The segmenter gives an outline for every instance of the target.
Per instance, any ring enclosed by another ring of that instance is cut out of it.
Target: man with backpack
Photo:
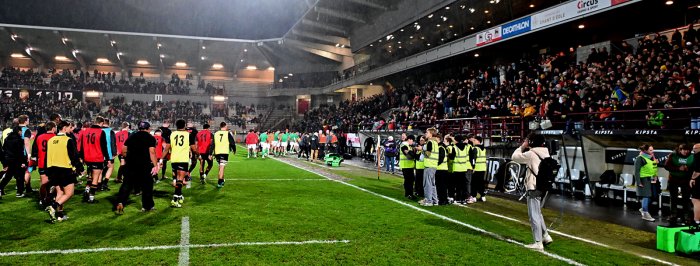
[[[545,245],[551,244],[553,241],[547,230],[541,211],[541,202],[553,179],[552,172],[555,171],[552,163],[553,159],[550,157],[548,149],[545,146],[545,139],[543,135],[534,134],[527,137],[520,147],[516,149],[512,155],[512,160],[518,163],[527,165],[528,171],[526,174],[525,181],[529,221],[530,221],[533,237],[535,242],[524,247],[532,249],[543,250]]]

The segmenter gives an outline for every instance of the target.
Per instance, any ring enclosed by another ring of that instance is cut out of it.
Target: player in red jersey
[[[257,151],[257,145],[259,141],[259,137],[258,136],[254,131],[253,129],[250,129],[248,134],[246,136],[245,140],[247,147],[248,153],[247,158],[251,158],[251,154],[253,158],[257,158],[257,154],[256,149]]]
[[[82,158],[88,169],[88,181],[83,197],[89,203],[95,203],[94,196],[101,178],[102,172],[105,166],[105,161],[109,160],[107,153],[108,147],[107,139],[103,128],[105,120],[103,117],[99,116],[95,118],[95,123],[81,134],[82,140]]]
[[[40,177],[41,186],[39,191],[40,193],[39,204],[43,207],[50,203],[49,196],[49,180],[46,171],[46,152],[47,146],[49,139],[55,136],[56,128],[56,124],[50,121],[45,124],[44,129],[45,132],[37,137],[32,146],[32,161],[34,161],[37,166]]]
[[[118,183],[122,182],[123,175],[125,172],[126,165],[125,164],[124,157],[121,155],[124,144],[129,136],[129,132],[131,128],[130,124],[127,122],[123,122],[121,126],[121,130],[115,134],[116,140],[116,144],[117,152],[119,159],[120,163],[120,167],[118,170],[116,181]]]
[[[164,138],[162,135],[163,133],[161,129],[158,129],[154,131],[154,137],[156,140],[155,153],[157,158],[162,158],[163,153],[164,149]],[[155,176],[154,174],[154,181],[159,182],[158,175],[157,173]],[[166,172],[163,172],[163,176],[165,176],[164,173]],[[162,166],[165,167],[165,165]]]
[[[203,185],[205,183],[206,177],[211,170],[213,166],[212,154],[214,146],[213,137],[213,133],[209,130],[210,126],[209,124],[203,124],[203,130],[198,132],[196,136],[197,142],[198,151],[200,155],[199,157],[200,169],[200,181]],[[206,163],[207,165],[206,172],[204,167]]]

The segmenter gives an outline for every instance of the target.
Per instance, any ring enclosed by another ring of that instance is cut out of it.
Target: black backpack
[[[547,192],[552,186],[559,172],[560,166],[556,160],[550,157],[543,158],[533,151],[533,152],[541,161],[539,165],[538,172],[535,176],[536,176],[536,190],[537,190],[543,193]],[[535,172],[530,169],[534,176]]]

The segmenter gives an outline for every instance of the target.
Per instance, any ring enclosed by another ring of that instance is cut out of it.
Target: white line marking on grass
[[[189,242],[190,234],[189,217],[182,217],[181,231],[180,252],[179,257],[179,261],[178,265],[183,266],[189,265],[189,250],[190,246]]]
[[[212,244],[200,244],[190,245],[190,247],[197,248],[223,247],[240,246],[254,246],[277,245],[296,245],[319,244],[326,244],[347,243],[351,242],[348,240],[311,240],[307,241],[302,241],[296,242],[292,241],[270,242],[246,242],[234,243]]]
[[[526,245],[515,240],[509,239],[495,233],[483,229],[446,216],[438,214],[398,200],[360,187],[343,181],[336,180],[329,178],[324,175],[313,170],[305,169],[285,161],[278,160],[293,167],[313,173],[333,181],[359,190],[371,194],[416,210],[439,218],[453,223],[458,224],[473,230],[493,237],[500,240],[516,244],[520,246],[524,246]],[[570,264],[580,266],[585,265],[575,261],[547,251],[537,251],[548,256]]]
[[[17,252],[6,252],[0,253],[0,257],[35,255],[58,254],[92,253],[98,252],[117,251],[140,251],[176,249],[181,249],[184,245],[165,245],[161,246],[129,247],[110,247],[104,248],[82,249],[54,250],[37,251]],[[267,242],[244,242],[232,243],[210,244],[192,244],[186,245],[190,248],[210,248],[221,247],[244,246],[260,246],[283,245],[296,245],[319,244],[327,244],[350,243],[350,240],[309,240],[307,241],[289,241]]]
[[[225,179],[225,181],[330,181],[327,179],[320,179],[316,178],[312,179],[266,179],[262,178],[258,179],[249,179],[237,178],[233,178],[231,179]]]

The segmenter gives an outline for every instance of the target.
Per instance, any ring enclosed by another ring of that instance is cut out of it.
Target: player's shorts
[[[104,170],[106,166],[106,163],[95,163],[87,162],[86,165],[88,170]]]
[[[257,148],[257,144],[247,144],[247,149],[255,149]]]
[[[281,147],[286,148],[288,146],[288,142],[282,142],[280,143]]]
[[[269,149],[270,147],[269,143],[261,143],[262,150],[263,149]]]
[[[277,141],[273,141],[272,143],[272,147],[279,147],[279,142]]]
[[[296,142],[292,142],[289,144],[293,147],[298,147],[299,145],[300,144]]]
[[[227,154],[218,154],[214,156],[216,157],[216,159],[219,164],[220,165],[224,165],[224,167],[227,163],[229,158],[229,155]]]
[[[29,167],[28,166],[26,172],[28,173],[32,173],[34,171],[35,167],[33,166]]]
[[[50,167],[47,171],[49,179],[49,185],[54,186],[64,187],[73,184],[77,183],[77,174],[72,170],[74,169],[56,167]]]
[[[182,171],[187,172],[188,170],[188,163],[171,163],[171,165],[173,169],[173,171]]]
[[[200,153],[199,157],[201,160],[205,160],[208,161],[209,159],[210,154],[206,153]]]
[[[126,158],[121,155],[118,155],[118,159],[121,161],[125,159]]]
[[[38,171],[39,175],[47,175],[47,169],[45,168],[38,168]]]

